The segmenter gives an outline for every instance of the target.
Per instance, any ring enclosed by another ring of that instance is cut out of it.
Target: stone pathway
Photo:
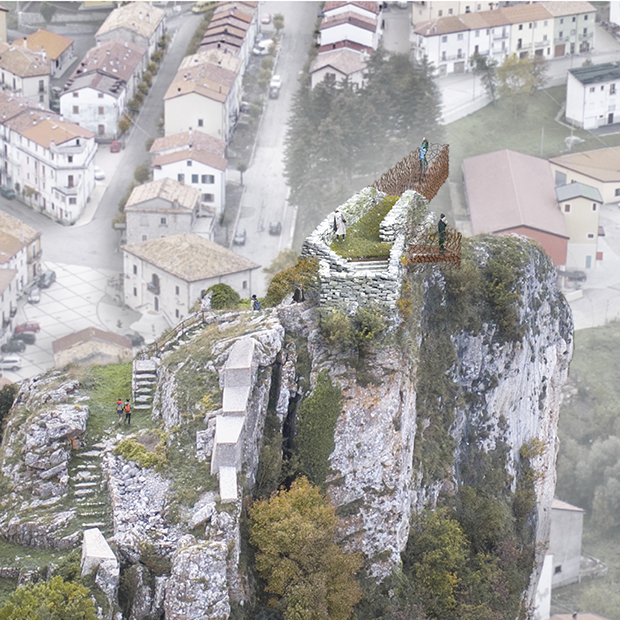
[[[73,495],[78,521],[82,528],[99,528],[107,539],[113,535],[113,531],[108,494],[105,481],[102,475],[101,459],[105,445],[98,443],[92,446],[85,445],[82,449],[75,454],[71,461],[69,471],[70,478],[69,487],[69,493]]]
[[[146,360],[135,359],[133,363],[132,386],[134,402],[134,409],[139,410],[151,409],[155,390],[157,382],[157,372],[158,364],[155,359],[151,358]]]

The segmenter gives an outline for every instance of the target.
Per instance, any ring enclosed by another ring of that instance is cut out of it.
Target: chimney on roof
[[[27,43],[27,37],[24,37],[23,40],[23,44],[22,42],[23,47],[27,49],[28,48]]]
[[[147,23],[151,24],[150,23],[150,15],[148,12],[146,15],[147,19]]]
[[[142,20],[143,18],[143,16],[142,11],[139,11],[139,19]]]

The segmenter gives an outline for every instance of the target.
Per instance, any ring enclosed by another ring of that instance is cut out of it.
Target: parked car
[[[19,332],[12,335],[12,340],[20,340],[27,344],[35,344],[36,340],[36,335],[32,332]]]
[[[264,14],[261,20],[261,23],[265,25],[267,25],[271,23],[271,14],[267,13],[265,14]]]
[[[16,198],[16,194],[14,190],[10,188],[6,187],[0,187],[0,194],[1,196],[10,200]]]
[[[273,99],[278,99],[279,93],[282,83],[281,77],[278,75],[273,75],[270,82],[269,87],[269,97]]]
[[[281,222],[277,221],[271,221],[269,225],[269,234],[272,235],[279,235],[281,234],[282,228]]]
[[[40,288],[49,288],[56,279],[56,275],[55,271],[51,270],[47,270],[41,275],[39,279],[38,284]]]
[[[263,40],[255,44],[255,45],[252,51],[253,54],[261,56],[264,55],[268,55],[270,47],[273,45],[273,41],[270,39],[266,39],[268,40]]]
[[[143,345],[145,341],[143,336],[140,335],[135,333],[128,333],[124,335],[124,336],[130,340],[133,347],[139,347]]]
[[[15,371],[22,367],[22,358],[17,355],[8,355],[0,359],[0,369],[7,370],[11,370]]]
[[[587,275],[585,272],[576,270],[567,270],[563,271],[558,272],[560,276],[565,277],[569,280],[580,282],[585,282],[587,279]]]
[[[0,350],[4,353],[9,353],[22,352],[26,349],[26,343],[21,340],[13,340],[13,339],[8,342],[0,346]]]
[[[15,329],[15,333],[28,332],[39,332],[41,328],[38,322],[34,321],[29,321],[17,326]]]
[[[104,180],[105,178],[105,174],[104,170],[97,166],[95,166],[94,171],[94,176],[95,180]]]
[[[118,141],[113,141],[110,145],[110,152],[113,153],[117,153],[121,151],[122,147],[121,143]]]
[[[205,12],[217,6],[217,2],[212,1],[200,1],[195,3],[191,10],[194,14]]]
[[[233,239],[234,246],[235,245],[245,245],[246,239],[246,230],[244,229],[238,229]]]
[[[28,297],[28,302],[31,303],[36,304],[40,302],[41,296],[41,292],[39,288],[39,287],[34,286],[31,290]]]

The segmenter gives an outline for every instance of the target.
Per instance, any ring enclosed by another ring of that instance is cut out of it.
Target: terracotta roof
[[[377,29],[377,19],[364,16],[354,12],[350,11],[331,16],[327,16],[323,18],[319,27],[319,30],[323,30],[345,24],[350,24],[356,27],[364,29],[375,33]]]
[[[259,268],[259,265],[219,245],[194,234],[188,233],[168,236],[139,243],[124,245],[123,250],[187,282],[194,282],[243,271]]]
[[[182,132],[163,137],[157,138],[154,142],[149,152],[155,154],[163,154],[169,151],[190,148],[196,148],[201,151],[209,152],[225,160],[226,144],[227,143],[201,131],[193,130],[192,131]]]
[[[156,198],[160,198],[176,205],[174,209],[167,209],[167,211],[177,211],[182,212],[193,211],[200,198],[200,192],[194,188],[169,178],[165,178],[140,185],[134,188],[125,206],[126,211],[132,210],[136,211],[141,210],[138,206],[145,202]]]
[[[74,346],[91,341],[96,341],[114,344],[123,348],[132,349],[131,341],[127,337],[93,327],[89,327],[56,340],[52,344],[54,354],[64,351]]]
[[[520,4],[499,9],[502,14],[509,19],[511,24],[537,21],[550,19],[553,16],[545,7],[538,3],[532,3],[530,4]]]
[[[469,25],[465,23],[461,16],[448,16],[425,21],[418,24],[414,30],[414,33],[424,36],[429,36],[442,35],[459,32],[466,31],[470,29]]]
[[[110,40],[91,48],[80,62],[65,85],[65,89],[69,89],[72,80],[83,74],[96,71],[100,71],[114,77],[129,81],[146,53],[146,49],[136,44],[119,40]]]
[[[222,16],[229,16],[247,23],[250,24],[253,17],[253,13],[250,13],[240,10],[232,5],[236,3],[223,2],[218,5],[215,11],[212,19],[218,19]],[[246,9],[252,11],[253,9],[248,8]]]
[[[55,60],[74,43],[73,39],[40,28],[38,31],[25,37],[26,45],[30,50],[37,52],[44,50],[49,59]],[[23,45],[24,37],[13,41],[13,45]]]
[[[371,54],[374,52],[373,48],[368,46],[363,45],[353,41],[346,40],[342,40],[332,43],[323,45],[319,47],[317,51],[319,55],[337,49],[347,48],[353,50],[358,51],[365,51]]]
[[[246,33],[250,26],[250,22],[239,19],[231,15],[222,13],[216,19],[216,16],[213,17],[206,32],[209,33],[215,28],[222,27],[230,27]]]
[[[585,513],[585,510],[558,499],[554,498],[552,502],[551,508],[555,510],[561,510]]]
[[[20,220],[10,215],[0,211],[0,230],[17,238],[27,244],[29,244],[41,236],[41,232],[24,223]]]
[[[218,6],[214,12],[214,15],[224,11],[231,11],[231,10],[243,13],[249,17],[251,21],[256,13],[258,2],[244,1],[236,1],[222,2],[218,4]]]
[[[620,79],[620,62],[616,61],[571,69],[568,70],[577,80],[583,84],[601,83]]]
[[[0,229],[0,264],[7,264],[11,259],[14,256],[28,244]]]
[[[600,149],[567,155],[550,159],[549,161],[554,164],[585,175],[602,182],[620,182],[620,148],[615,147]]]
[[[237,75],[236,74],[219,66],[208,64],[199,65],[179,70],[164,97],[165,100],[193,92],[221,102],[225,102]]]
[[[205,35],[201,41],[200,50],[214,48],[228,50],[227,46],[230,46],[230,52],[237,54],[243,43],[243,40],[227,34],[214,34],[212,35]]]
[[[588,2],[580,1],[571,1],[555,0],[551,2],[541,2],[540,4],[554,16],[559,17],[569,15],[574,15],[586,13],[596,12],[596,8]]]
[[[343,74],[347,76],[365,69],[367,65],[366,61],[361,53],[347,48],[342,48],[318,54],[309,72],[313,73],[328,66],[333,68]]]
[[[0,294],[4,293],[7,289],[9,285],[13,280],[18,272],[14,269],[1,268],[0,271]],[[1,254],[0,256],[0,262],[1,260]]]
[[[221,171],[225,171],[229,160],[220,158],[211,153],[192,148],[173,152],[157,156],[152,163],[152,167],[159,168],[162,166],[179,161],[190,160],[197,161]]]
[[[0,42],[0,67],[12,73],[21,77],[30,77],[50,75],[50,63],[49,59],[44,59],[41,54],[34,52],[23,46],[14,46],[7,43]]]
[[[124,29],[132,31],[149,40],[157,29],[165,15],[165,11],[144,2],[133,2],[113,10],[97,32],[96,37],[118,29]]]
[[[223,24],[213,27],[209,27],[204,36],[227,35],[237,38],[241,40],[244,40],[246,33],[246,31],[228,24]]]
[[[499,151],[465,159],[463,163],[463,169],[466,191],[474,234],[507,232],[522,226],[567,238],[569,237],[566,222],[558,206],[551,169],[547,161],[506,149]]]
[[[116,98],[120,97],[124,93],[127,82],[124,80],[102,72],[99,70],[74,77],[62,93],[61,98],[69,93],[86,88],[90,88],[94,90],[108,94]]]
[[[60,121],[58,115],[42,114],[37,118],[36,113],[31,114],[32,110],[12,119],[6,123],[10,128],[27,138],[46,148],[50,148],[52,140],[57,146],[76,138],[84,138],[89,139],[94,137],[93,133],[75,123],[68,121]]]
[[[200,50],[195,54],[183,58],[179,70],[204,64],[211,64],[232,72],[238,75],[241,65],[241,60],[235,55],[216,49]]]
[[[371,13],[378,14],[380,10],[377,2],[367,1],[350,1],[350,2],[338,0],[329,0],[324,4],[323,11],[325,14],[334,9],[349,5],[353,5],[361,8]]]
[[[0,91],[0,122],[3,123],[29,109],[34,108],[33,102],[26,98],[17,96],[13,94],[2,91]]]

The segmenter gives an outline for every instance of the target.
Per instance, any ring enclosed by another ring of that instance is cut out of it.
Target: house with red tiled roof
[[[68,335],[52,342],[55,368],[61,368],[69,364],[86,365],[103,365],[123,363],[129,361],[134,357],[131,342],[127,337],[93,327],[88,328]]]
[[[374,18],[378,18],[381,12],[381,3],[373,1],[363,1],[329,0],[324,3],[323,10],[324,16],[331,16],[349,12],[354,12],[366,17]]]
[[[319,26],[319,46],[327,46],[342,41],[352,41],[370,48],[374,50],[378,48],[381,35],[381,20],[376,16],[370,16],[362,15],[359,11],[349,9],[349,10],[330,15],[326,15],[322,20]]]
[[[24,45],[33,52],[44,52],[50,61],[51,75],[52,78],[63,72],[66,67],[71,63],[74,57],[74,40],[68,37],[48,31],[43,29],[39,29],[34,33],[23,38],[17,39],[12,44],[17,46]]]
[[[532,238],[540,244],[556,266],[566,265],[569,234],[567,224],[559,207],[550,164],[545,160],[506,149],[468,158],[463,161],[464,184],[473,233],[501,235],[514,233]]]
[[[344,47],[338,49],[326,51],[317,55],[310,68],[311,82],[312,89],[327,77],[338,82],[342,80],[348,80],[358,87],[363,88],[365,80],[364,75],[367,64],[366,60],[367,54],[363,52],[353,50],[349,48]]]
[[[225,156],[226,143],[203,132],[192,130],[156,139],[149,152],[155,156],[152,165],[154,179],[170,178],[196,189],[200,192],[200,204],[199,215],[204,216],[220,215],[224,209],[226,198],[226,171],[228,162]]]
[[[49,103],[50,62],[44,53],[35,52],[22,45],[17,46],[6,43],[0,43],[0,82],[3,90],[10,90],[18,96],[26,97],[35,103],[48,107]]]

